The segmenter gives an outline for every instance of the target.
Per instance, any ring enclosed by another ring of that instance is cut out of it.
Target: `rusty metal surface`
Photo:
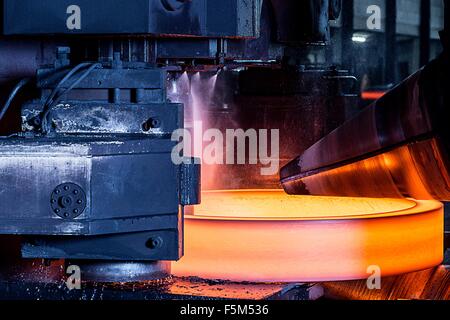
[[[310,284],[287,284],[277,283],[273,284],[269,283],[265,284],[247,283],[237,283],[225,281],[213,281],[196,278],[174,278],[172,283],[167,287],[166,292],[175,295],[188,296],[200,298],[223,299],[262,300],[308,300],[320,298],[322,294],[322,289]]]
[[[23,299],[34,300],[128,300],[222,300],[305,300],[327,299],[335,300],[450,300],[450,267],[441,266],[437,268],[395,277],[382,278],[382,290],[367,290],[366,281],[356,281],[304,284],[266,284],[236,283],[217,281],[208,281],[197,278],[170,278],[161,280],[127,284],[120,283],[104,284],[83,284],[82,289],[69,291],[63,281],[51,282],[22,282],[0,281],[0,298],[11,300]]]
[[[322,297],[323,290],[320,286],[299,284],[266,284],[236,283],[207,281],[196,278],[169,278],[160,280],[126,284],[122,283],[82,283],[82,290],[68,290],[64,281],[50,282],[22,282],[0,281],[0,299],[5,300],[298,300],[314,300]]]
[[[441,266],[436,268],[414,273],[393,277],[383,278],[381,284],[381,290],[369,290],[365,281],[333,282],[320,284],[324,289],[324,297],[329,299],[352,300],[446,300],[450,300],[450,266]]]
[[[190,277],[186,278],[170,277],[152,281],[144,281],[128,283],[97,283],[87,280],[83,275],[83,269],[81,265],[82,277],[82,290],[68,290],[65,282],[67,278],[66,269],[69,264],[63,260],[23,259],[19,256],[20,248],[20,238],[0,236],[0,281],[0,299],[14,300],[18,299],[41,300],[115,300],[119,299],[132,300],[163,300],[167,299],[186,300],[206,300],[229,299],[260,300],[264,299],[283,300],[295,300],[318,299],[323,295],[323,289],[319,286],[313,284],[253,283],[236,283],[225,281],[213,281]]]

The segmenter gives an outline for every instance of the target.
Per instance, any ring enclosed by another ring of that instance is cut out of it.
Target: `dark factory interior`
[[[0,275],[0,300],[226,300],[450,300],[450,166],[450,109],[444,109],[450,98],[450,0],[205,0],[2,0],[0,6]]]

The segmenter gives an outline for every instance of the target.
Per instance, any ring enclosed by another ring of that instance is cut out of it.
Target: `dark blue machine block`
[[[86,138],[73,138],[70,143],[57,139],[16,139],[0,142],[0,234],[67,235],[93,235],[169,229],[178,228],[179,208],[181,204],[182,167],[172,164],[171,153],[174,143],[167,139],[134,137]],[[63,189],[66,184],[70,184],[67,192]],[[69,199],[67,206],[63,201]],[[82,202],[77,206],[77,200]]]
[[[4,0],[4,33],[8,35],[17,34],[25,35],[36,34],[142,34],[165,35],[185,35],[215,37],[256,37],[258,31],[260,4],[260,0],[223,0],[219,1],[197,0],[192,1],[180,0],[105,0],[98,1],[85,0]]]
[[[182,104],[170,103],[166,98],[166,72],[144,64],[123,64],[117,59],[111,64],[87,64],[91,69],[88,77],[85,69],[77,74],[75,69],[67,66],[39,69],[35,83],[40,95],[22,105],[22,132],[0,139],[0,235],[22,235],[22,256],[28,258],[150,261],[179,259],[183,253],[183,206],[199,203],[200,170],[194,161],[179,164],[172,161],[172,153],[178,142],[171,139],[173,131],[183,127],[184,112]],[[49,124],[48,131],[42,130],[43,119]]]

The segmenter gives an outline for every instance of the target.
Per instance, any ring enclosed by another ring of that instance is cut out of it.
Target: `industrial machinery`
[[[385,197],[413,197],[420,200],[448,200],[446,146],[448,131],[444,124],[448,61],[447,53],[357,117],[359,94],[354,76],[327,62],[330,33],[329,21],[339,17],[342,2],[338,0],[233,0],[219,1],[197,0],[76,0],[2,0],[3,35],[0,41],[0,90],[5,98],[0,114],[0,253],[0,296],[34,297],[26,283],[59,281],[67,266],[74,265],[81,267],[83,281],[95,283],[139,282],[166,279],[171,273],[171,262],[181,260],[173,266],[176,275],[246,281],[241,275],[233,273],[239,265],[230,263],[220,277],[218,268],[208,274],[202,267],[222,252],[234,251],[228,258],[252,268],[244,258],[251,251],[267,254],[250,247],[235,251],[232,246],[249,240],[246,227],[259,235],[267,233],[268,222],[260,217],[235,215],[248,221],[234,229],[237,219],[224,221],[241,235],[220,248],[220,237],[230,231],[221,221],[223,211],[200,213],[204,210],[216,210],[216,195],[246,194],[235,189],[259,189],[261,193],[244,195],[256,203],[266,196],[277,201],[269,202],[269,208],[292,202],[291,210],[304,198],[285,200],[281,185],[291,194]],[[323,220],[331,219],[340,230],[347,230],[346,220],[363,216],[365,225],[352,233],[356,238],[365,227],[373,230],[373,239],[351,247],[353,242],[340,233],[335,235],[350,249],[344,253],[352,261],[352,252],[371,248],[373,254],[380,254],[380,247],[372,245],[382,237],[380,224],[371,218],[389,219],[398,211],[404,226],[419,229],[425,223],[429,227],[413,244],[435,248],[419,263],[410,257],[410,244],[396,233],[398,223],[387,230],[389,237],[403,252],[401,263],[386,259],[391,275],[432,267],[442,262],[443,210],[439,202],[390,199],[388,203],[378,200],[355,199],[355,211],[343,204],[338,218],[320,211],[314,216],[295,216],[295,210],[268,214],[269,220],[276,220],[273,230],[291,235],[286,242],[307,241],[301,235],[319,235]],[[198,120],[206,127],[224,132],[230,129],[278,129],[280,133],[280,152],[277,161],[287,166],[279,173],[267,176],[259,174],[262,164],[254,165],[248,157],[239,164],[199,164],[196,152],[181,154],[184,160],[180,165],[173,161],[173,151],[178,142],[173,139],[173,132],[185,128],[195,134]],[[247,281],[304,281],[361,279],[363,265],[341,269],[338,274],[315,273],[313,266],[304,277],[297,273],[269,274],[273,267],[261,264],[262,271]],[[178,296],[187,284],[173,288],[140,287],[131,294],[113,290],[112,298],[160,298]],[[218,230],[212,228],[207,257],[188,253],[183,265],[185,216],[188,248],[197,247],[205,229],[192,233],[199,220]],[[335,180],[330,179],[327,172],[373,158],[382,164],[377,172],[352,171],[359,174]],[[42,298],[74,297],[72,292],[56,293],[44,285],[38,291]],[[356,130],[360,130],[358,144],[344,144],[345,148],[333,149]],[[281,258],[290,257],[292,267],[297,261],[280,251],[267,239],[269,253]],[[331,253],[328,244],[335,242],[330,238],[319,246],[322,253]],[[394,171],[388,160],[393,164],[408,160],[408,166]],[[192,206],[200,203],[203,189],[206,204],[197,211]],[[411,174],[423,184],[412,184],[405,174]],[[287,218],[296,220],[292,227]]]
[[[450,201],[449,150],[449,128],[446,120],[448,116],[449,56],[449,3],[446,7],[445,29],[441,34],[444,51],[439,57],[400,84],[356,116],[312,146],[280,171],[283,188],[290,194],[303,194],[372,197],[411,197],[417,199],[436,199],[442,201]]]
[[[285,190],[292,194],[301,194],[378,197],[411,197],[417,199],[436,199],[442,201],[450,201],[448,149],[447,143],[448,139],[447,108],[448,94],[446,89],[449,84],[447,77],[448,67],[448,53],[444,52],[440,57],[406,80],[355,117],[314,145],[282,170],[281,179]],[[351,140],[351,144],[343,143]]]

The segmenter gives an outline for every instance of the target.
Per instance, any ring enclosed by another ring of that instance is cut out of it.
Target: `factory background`
[[[397,83],[404,79],[432,59],[438,56],[442,49],[438,32],[444,28],[444,6],[442,0],[344,0],[342,13],[338,20],[331,22],[331,43],[326,56],[316,56],[317,60],[326,59],[347,69],[359,79],[363,90],[369,87],[386,86]],[[367,11],[369,7],[375,5],[381,9],[381,29],[369,30],[367,26],[367,21],[371,15]]]
[[[450,201],[450,110],[446,105],[450,98],[450,0],[438,1],[284,0],[107,0],[101,1],[73,0],[0,0],[3,7],[0,39],[0,125],[0,300],[194,300],[209,301],[217,299],[308,300],[376,299],[413,300],[450,299],[450,226],[441,201]]]

